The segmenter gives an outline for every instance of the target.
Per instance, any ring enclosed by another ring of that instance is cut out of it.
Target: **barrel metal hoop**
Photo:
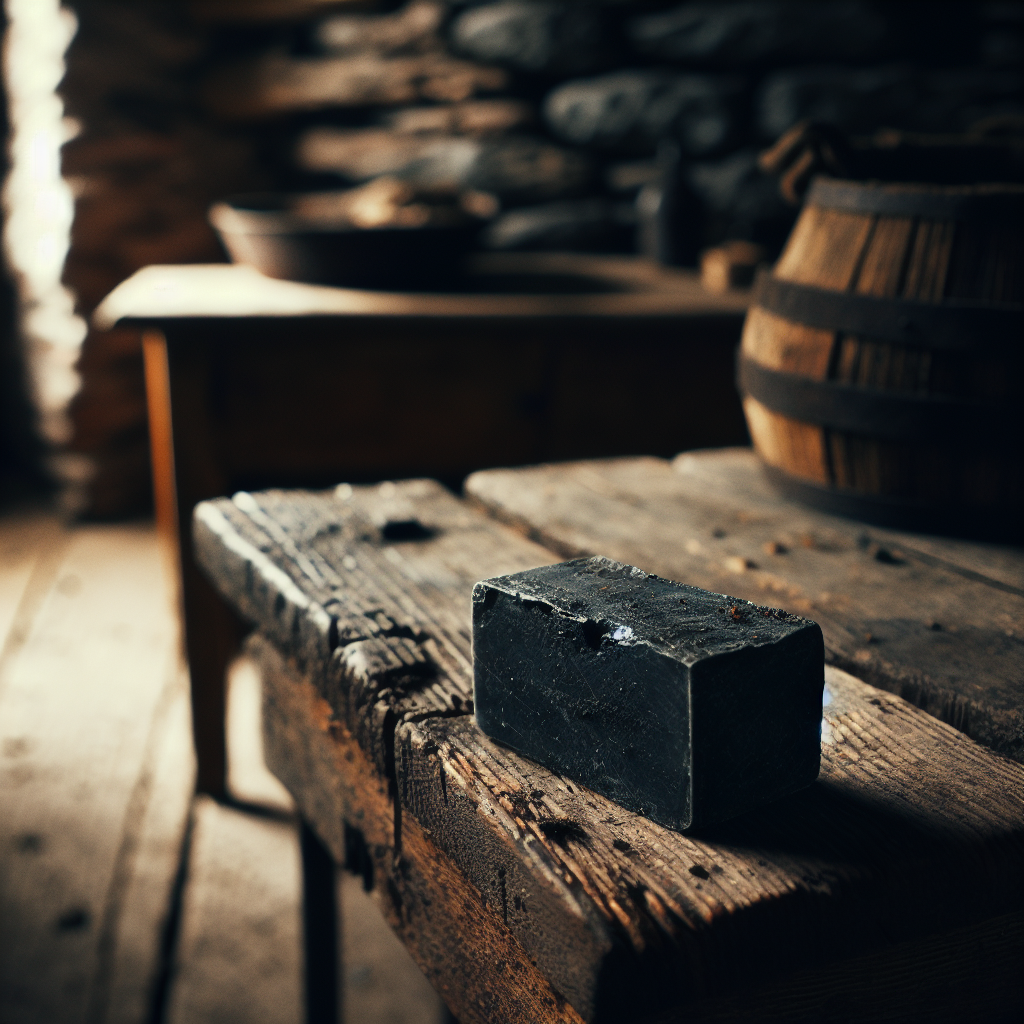
[[[907,346],[932,350],[993,352],[1006,348],[1021,348],[1024,337],[1024,305],[978,305],[949,300],[933,304],[893,298],[882,298],[820,288],[779,279],[766,270],[759,273],[755,284],[754,304],[778,316],[815,328],[837,331]]]
[[[763,468],[770,481],[787,497],[819,509],[824,512],[886,527],[922,532],[937,532],[966,537],[1020,544],[1024,538],[1024,517],[1019,506],[1001,506],[998,510],[951,503],[938,505],[934,502],[917,502],[884,495],[877,495],[840,488],[828,487],[795,477],[776,467],[764,464]]]
[[[817,381],[797,374],[770,369],[740,353],[738,365],[738,385],[742,393],[751,397],[772,411],[799,421],[858,435],[908,442],[973,442],[983,436],[989,448],[1004,448],[1015,442],[1020,430],[1020,410],[1001,404],[992,404],[881,391],[832,381]]]
[[[1011,184],[994,186],[990,192],[983,186],[917,188],[904,186],[831,179],[819,176],[812,183],[806,202],[810,205],[853,213],[947,221],[986,221],[1019,219],[1024,211],[1024,187]]]

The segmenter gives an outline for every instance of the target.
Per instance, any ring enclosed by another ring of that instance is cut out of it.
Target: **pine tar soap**
[[[476,583],[473,593],[474,710],[481,729],[495,740],[671,828],[685,830],[730,817],[812,784],[819,770],[824,651],[822,633],[816,622],[660,578],[607,559],[590,557]]]

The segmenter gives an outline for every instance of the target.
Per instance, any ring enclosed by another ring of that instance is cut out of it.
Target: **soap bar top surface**
[[[745,646],[766,646],[815,623],[781,610],[768,608],[659,577],[600,556],[569,561],[477,583],[473,602],[486,602],[488,590],[500,591],[521,600],[542,602],[562,615],[583,622],[589,640],[602,646],[647,644],[660,653],[688,664]]]
[[[597,556],[553,565],[477,583],[473,593],[474,698],[477,722],[487,735],[638,812],[683,831],[738,814],[811,784],[818,774],[824,649],[820,627],[808,619],[664,579]]]

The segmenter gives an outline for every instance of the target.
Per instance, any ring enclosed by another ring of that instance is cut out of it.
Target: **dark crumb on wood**
[[[44,841],[42,836],[36,833],[25,833],[18,837],[15,842],[16,848],[20,853],[40,853],[43,849]]]
[[[381,529],[381,538],[386,541],[410,541],[427,540],[434,536],[436,531],[426,526],[416,519],[388,521]]]
[[[588,836],[584,829],[576,822],[569,818],[553,818],[538,822],[539,827],[546,837],[558,843],[563,843],[569,840],[574,840],[584,844],[588,842]]]
[[[879,547],[876,551],[874,556],[875,560],[883,564],[898,565],[904,564],[904,560],[894,553],[883,547]]]
[[[703,880],[706,880],[710,878],[710,874],[703,866],[696,864],[689,867],[688,871],[692,875]]]
[[[82,908],[71,908],[63,913],[58,919],[56,928],[60,931],[79,931],[89,927],[91,920],[90,912],[86,909]]]

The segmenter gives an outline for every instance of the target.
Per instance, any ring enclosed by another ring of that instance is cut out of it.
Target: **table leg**
[[[340,918],[336,867],[329,852],[309,825],[304,820],[300,827],[300,836],[303,882],[303,920],[306,1014],[307,1024],[342,1024],[339,964]]]
[[[197,760],[197,791],[219,798],[225,797],[227,773],[225,723],[227,667],[238,650],[243,631],[237,617],[200,572],[192,557],[191,516],[196,502],[223,494],[228,485],[217,462],[215,441],[208,420],[209,363],[202,343],[182,341],[170,347],[161,331],[148,330],[143,339],[157,524],[179,585],[178,597],[186,656],[190,674],[193,731]]]
[[[227,796],[226,692],[227,669],[239,650],[242,631],[237,619],[196,567],[189,552],[183,552],[181,560],[185,641],[189,669],[193,733],[197,762],[196,791],[220,798]]]

